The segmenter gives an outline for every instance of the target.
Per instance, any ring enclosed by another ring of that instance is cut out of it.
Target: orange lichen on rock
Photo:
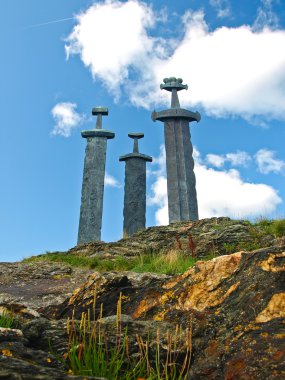
[[[11,351],[6,349],[2,349],[1,352],[3,356],[9,357],[13,356]]]
[[[207,287],[207,283],[206,286],[202,283],[198,285],[198,284],[188,289],[187,295],[186,299],[181,306],[183,310],[187,310],[194,309],[199,311],[203,311],[207,308],[216,306],[220,304],[233,292],[238,288],[240,282],[237,282],[230,287],[223,295],[221,289],[212,290]]]
[[[220,285],[222,281],[229,277],[238,269],[242,253],[242,251],[231,255],[221,256],[206,262],[199,261],[195,267],[184,273],[183,277],[191,275],[191,282],[180,299],[179,302],[179,306],[184,310],[194,309],[202,312],[205,308],[216,306],[222,303],[230,294],[236,290],[239,285],[239,281],[229,287],[229,289],[225,292],[221,289]]]
[[[141,301],[140,303],[132,315],[132,319],[136,319],[140,317],[150,309],[154,306],[157,305],[158,301],[157,298],[148,298],[146,299]]]
[[[166,311],[165,309],[161,311],[152,318],[156,321],[163,321],[165,318]]]
[[[184,279],[189,277],[193,278],[193,282],[197,282],[206,281],[208,286],[213,289],[216,288],[221,281],[229,277],[238,269],[241,257],[243,251],[229,255],[225,255],[217,257],[207,261],[197,261],[194,267],[189,268],[183,275],[177,277],[176,280],[170,282],[164,285],[163,288],[168,289],[172,288]]]
[[[225,369],[224,379],[227,380],[241,379],[241,378],[245,379],[249,379],[251,377],[249,376],[245,377],[245,375],[247,364],[244,359],[245,358],[241,357],[234,360],[230,360],[226,365],[226,371]]]
[[[262,323],[267,322],[275,318],[284,318],[285,316],[285,294],[284,292],[282,293],[278,293],[273,295],[266,307],[266,308],[259,313],[255,320],[256,323]]]
[[[230,277],[239,268],[242,252],[237,253],[218,257],[208,261],[198,261],[195,266],[187,270],[183,275],[179,276],[173,281],[163,286],[166,292],[155,299],[145,300],[141,301],[133,315],[134,318],[138,318],[144,313],[153,307],[159,305],[163,307],[169,300],[175,310],[188,310],[193,309],[197,311],[202,311],[207,308],[219,305],[232,293],[238,288],[240,281],[229,286],[227,290],[222,289],[221,284],[226,279]],[[159,312],[156,316],[162,316]]]
[[[278,259],[280,259],[285,258],[285,252],[281,252],[280,254],[270,254],[268,258],[260,263],[259,265],[264,271],[277,272],[285,271],[285,266],[278,266]]]
[[[75,289],[73,293],[68,302],[68,305],[72,305],[75,304],[78,297],[80,298],[83,294],[83,299],[87,299],[93,296],[94,294],[94,290],[101,287],[105,284],[107,283],[107,279],[99,273],[97,272],[96,272],[90,275],[89,276],[87,282],[83,283],[79,288]]]

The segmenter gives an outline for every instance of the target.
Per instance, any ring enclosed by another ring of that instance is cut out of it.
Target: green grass
[[[109,259],[102,257],[92,257],[77,255],[71,255],[63,253],[46,253],[48,254],[38,256],[34,256],[29,258],[24,259],[23,262],[36,262],[40,261],[57,262],[65,263],[66,264],[77,267],[82,267],[86,268],[95,269],[99,271],[124,270],[129,270],[133,266],[132,262],[135,261],[131,258],[128,258],[121,256],[114,257],[114,259]]]
[[[196,259],[179,251],[171,250],[165,253],[142,255],[139,257],[139,261],[132,269],[132,271],[141,273],[146,272],[151,272],[163,274],[179,274],[184,272],[190,267],[195,266]]]
[[[246,221],[250,228],[250,233],[253,241],[249,242],[245,242],[241,241],[236,243],[224,243],[222,247],[226,254],[230,254],[241,250],[248,251],[256,250],[264,247],[262,241],[265,236],[272,235],[276,238],[280,238],[285,236],[285,219],[273,220],[264,219],[260,219],[253,223]]]
[[[96,270],[100,272],[111,271],[132,271],[140,273],[145,272],[151,272],[161,274],[180,274],[195,264],[196,259],[178,250],[171,250],[166,252],[162,251],[157,253],[146,253],[139,256],[129,257],[121,255],[105,257],[104,255],[99,255],[92,257],[81,255],[61,253],[47,253],[43,255],[31,257],[22,261],[26,262],[46,261],[51,262],[61,262],[76,267],[82,267]],[[273,220],[262,219],[253,223],[247,222],[251,227],[252,242],[224,243],[223,250],[227,255],[241,250],[250,251],[262,248],[262,238],[267,235],[272,235],[277,238],[285,236],[285,219]],[[206,260],[212,259],[211,255],[199,259]],[[216,226],[218,230],[221,226]]]
[[[103,314],[102,308],[97,320],[90,321],[90,312],[86,313],[82,313],[80,324],[73,319],[67,323],[68,343],[68,351],[63,356],[63,360],[68,363],[67,369],[70,374],[76,375],[106,377],[109,380],[136,380],[140,379],[157,380],[183,380],[189,372],[192,353],[192,318],[189,327],[183,332],[178,325],[174,333],[168,331],[166,337],[161,337],[159,329],[153,338],[143,339],[138,333],[133,339],[135,340],[130,344],[131,339],[128,335],[127,328],[123,330],[121,323],[121,294],[117,306],[117,314],[116,325],[114,329],[113,339],[102,327],[100,321]],[[167,342],[163,350],[161,346],[162,340]],[[93,305],[95,310],[96,297]]]
[[[120,256],[114,256],[113,258],[101,256],[92,257],[75,255],[71,255],[60,253],[48,253],[44,255],[31,257],[23,260],[25,262],[36,262],[40,261],[57,262],[61,262],[72,266],[93,269],[100,272],[109,271],[132,271],[140,273],[145,272],[152,272],[160,274],[179,274],[184,272],[189,267],[194,265],[196,260],[190,256],[176,250],[172,250],[167,252],[161,252],[156,254],[152,253],[132,257]]]
[[[0,315],[0,327],[5,328],[16,328],[17,326],[17,324],[13,317],[8,313],[7,312]]]
[[[261,219],[255,223],[255,226],[257,226],[261,227],[264,232],[265,233],[274,235],[276,237],[281,237],[285,236],[285,219],[273,220]]]
[[[262,247],[258,241],[258,237],[255,237],[255,241],[251,242],[247,242],[231,243],[224,243],[222,247],[226,254],[231,254],[240,251],[251,251],[259,249]]]

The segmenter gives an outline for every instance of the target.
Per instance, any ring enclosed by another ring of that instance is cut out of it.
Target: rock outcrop
[[[244,249],[228,255],[220,255],[208,261],[200,261],[179,276],[160,275],[149,273],[117,272],[98,273],[88,269],[72,268],[64,264],[34,263],[18,263],[0,264],[0,315],[5,310],[11,310],[18,322],[16,329],[0,329],[0,379],[83,379],[83,377],[68,375],[65,364],[57,359],[67,351],[68,339],[66,329],[67,318],[73,314],[79,320],[82,312],[99,315],[102,303],[104,318],[100,321],[111,338],[114,333],[118,297],[122,299],[122,326],[127,327],[131,344],[136,334],[154,339],[159,328],[163,348],[163,338],[178,325],[191,332],[191,350],[192,358],[187,380],[210,379],[238,380],[243,379],[280,379],[285,377],[285,246],[273,236],[250,230],[251,226],[244,222],[233,222],[225,217],[192,223],[179,223],[177,229],[172,226],[153,228],[135,235],[132,245],[131,238],[112,244],[91,244],[74,248],[68,254],[96,254],[100,251],[111,254],[133,254],[147,249],[146,235],[157,236],[157,241],[150,239],[151,250],[172,249],[177,242],[188,249],[189,232],[195,243],[196,255],[202,257],[215,240],[216,251],[248,244],[252,247],[257,244],[270,246],[250,251]]]
[[[32,263],[18,262],[16,263],[0,263],[0,304],[23,304],[27,307],[34,309],[51,304],[53,305],[61,303],[72,294],[74,290],[84,282],[87,276],[94,271],[82,268],[75,268],[61,263],[41,262]]]
[[[246,249],[250,250],[273,245],[277,242],[276,238],[272,235],[267,233],[259,226],[254,226],[247,221],[239,220],[232,220],[227,217],[222,217],[218,218],[204,219],[194,222],[181,222],[173,223],[167,226],[150,227],[131,236],[113,243],[95,242],[88,244],[79,245],[69,251],[68,254],[85,255],[89,256],[106,253],[114,255],[120,255],[133,256],[146,253],[155,253],[162,250],[179,249],[188,252],[194,250],[195,255],[199,258],[205,257],[209,255],[220,255],[235,252],[240,249]]]

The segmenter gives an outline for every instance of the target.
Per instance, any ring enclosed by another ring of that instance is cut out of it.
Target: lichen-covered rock
[[[162,250],[177,249],[181,249],[200,258],[211,255],[220,255],[235,252],[240,249],[250,250],[270,246],[276,244],[276,240],[274,236],[264,232],[259,226],[253,226],[247,221],[235,220],[225,217],[213,218],[196,221],[177,222],[166,226],[150,227],[131,236],[113,243],[95,242],[79,245],[69,251],[69,254],[80,254],[89,256],[106,253],[114,255],[123,255],[132,256],[142,254],[146,252],[157,252]]]
[[[149,318],[182,321],[186,324],[189,316],[193,316],[193,362],[190,378],[225,379],[278,379],[285,375],[285,330],[284,326],[285,308],[285,275],[285,255],[284,248],[274,247],[270,249],[264,249],[250,253],[243,252],[217,258],[207,262],[201,262],[171,283],[165,285],[167,291],[158,298],[155,306],[152,299],[148,305],[147,299],[138,306],[133,315],[137,318]]]
[[[107,380],[102,378],[83,376],[69,376],[67,373],[67,368],[63,361],[61,361],[57,358],[63,357],[63,353],[67,352],[68,340],[66,329],[66,321],[50,321],[43,318],[37,318],[20,326],[22,330],[17,329],[0,329],[0,379],[14,380],[82,380],[86,379],[101,380]]]
[[[75,290],[70,298],[66,299],[64,303],[40,308],[39,310],[45,317],[58,319],[70,317],[73,315],[78,319],[80,319],[82,312],[89,309],[91,314],[92,319],[94,318],[93,311],[95,311],[95,318],[99,316],[101,305],[103,303],[103,308],[104,316],[108,316],[115,315],[117,310],[117,304],[121,293],[123,294],[122,301],[123,309],[126,314],[132,314],[135,306],[140,300],[154,292],[155,298],[158,294],[157,289],[161,289],[162,284],[164,284],[166,280],[172,277],[168,275],[160,275],[152,273],[137,273],[124,271],[122,272],[107,272],[103,273],[95,272],[89,276],[87,280],[82,286]]]
[[[67,255],[123,255],[130,256],[147,252],[156,252],[176,248],[201,258],[210,255],[217,255],[213,260],[197,261],[195,266],[178,276],[160,275],[149,273],[117,272],[100,273],[87,269],[73,268],[64,264],[44,262],[26,263],[0,263],[0,314],[10,312],[17,321],[17,330],[0,329],[0,379],[40,380],[55,379],[81,379],[89,377],[68,376],[64,363],[56,359],[66,353],[68,341],[66,326],[68,317],[72,315],[79,319],[82,312],[90,311],[91,318],[100,316],[100,305],[103,304],[103,316],[101,326],[111,340],[116,339],[117,303],[120,296],[122,309],[121,326],[127,327],[131,352],[135,352],[137,336],[159,341],[162,352],[168,336],[180,325],[183,332],[190,331],[192,362],[187,380],[213,379],[230,380],[269,380],[285,378],[285,262],[285,247],[282,241],[245,221],[233,221],[228,218],[214,218],[195,222],[183,222],[165,226],[149,228],[117,243],[94,243],[78,246],[69,251]],[[160,330],[159,340],[155,333]]]
[[[0,342],[5,341],[20,341],[24,339],[24,337],[22,331],[18,329],[6,328],[0,327]]]
[[[0,263],[0,314],[1,312],[1,305],[8,307],[23,313],[23,308],[27,309],[27,314],[29,308],[34,310],[42,306],[46,306],[50,304],[54,305],[62,303],[77,287],[81,285],[92,271],[88,269],[71,267],[62,263],[40,262],[32,262],[30,263],[20,262],[14,263]],[[18,307],[15,305],[22,305]]]
[[[134,320],[142,320],[164,321],[183,325],[186,329],[191,319],[192,333],[193,357],[190,375],[191,379],[275,379],[281,379],[285,374],[285,334],[284,327],[285,307],[284,303],[285,297],[285,247],[272,247],[251,252],[239,252],[229,255],[221,256],[209,261],[200,261],[182,275],[177,277],[162,277],[141,279],[136,282],[136,274],[120,273],[95,274],[60,307],[55,312],[56,317],[60,318],[71,314],[74,307],[78,315],[89,308],[92,312],[95,290],[97,294],[97,306],[102,302],[107,315],[116,314],[116,300],[122,292],[122,313],[130,314]]]

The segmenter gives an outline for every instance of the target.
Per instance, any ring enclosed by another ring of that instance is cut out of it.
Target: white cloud
[[[168,225],[168,205],[167,192],[166,169],[165,164],[166,156],[165,149],[164,145],[160,145],[160,152],[158,157],[154,157],[152,162],[151,169],[148,169],[148,174],[155,177],[155,179],[151,186],[152,195],[147,197],[147,206],[158,206],[155,215],[156,221],[158,225]]]
[[[84,116],[76,112],[77,105],[74,103],[67,102],[63,102],[55,105],[52,110],[51,113],[55,121],[55,125],[51,133],[53,135],[60,135],[66,137],[70,136],[73,129],[77,127],[83,122]]]
[[[253,26],[253,30],[257,31],[261,31],[265,28],[276,29],[279,27],[279,19],[277,15],[272,9],[273,3],[276,1],[272,0],[261,0],[261,5],[258,9],[257,12],[257,16]]]
[[[207,154],[206,159],[209,164],[219,168],[223,166],[225,162],[225,157],[222,155],[211,154]]]
[[[104,182],[106,187],[107,186],[113,187],[117,188],[120,188],[121,186],[121,185],[118,180],[106,172]]]
[[[161,145],[160,148],[159,156],[157,157],[153,157],[152,166],[152,169],[148,171],[150,172],[148,173],[158,176],[163,176],[165,173],[165,168],[166,154],[164,145]],[[154,169],[153,168],[156,167],[156,170]]]
[[[185,91],[180,93],[184,104],[192,106],[203,106],[208,115],[219,117],[233,115],[238,115],[247,119],[255,115],[284,119],[285,111],[285,49],[281,51],[280,46],[285,45],[285,31],[277,31],[265,30],[255,34],[249,26],[242,26],[238,28],[223,27],[210,32],[204,20],[204,14],[200,13],[190,14],[185,25],[185,36],[172,56],[162,62],[154,68],[155,77],[163,77],[176,71],[190,87],[191,96]],[[160,101],[157,97],[156,102]]]
[[[155,217],[157,225],[166,225],[169,223],[168,220],[168,210],[167,187],[167,181],[165,176],[161,175],[156,178],[155,182],[151,185],[151,190],[153,194],[152,196],[148,198],[148,205],[152,205],[157,206],[156,212],[155,213]]]
[[[217,13],[217,16],[220,18],[224,18],[230,16],[231,11],[229,1],[227,0],[210,0],[210,5],[214,7]]]
[[[277,174],[284,172],[285,168],[285,162],[281,160],[275,158],[275,153],[276,152],[265,149],[261,149],[256,153],[255,157],[258,167],[258,169],[261,173],[266,174],[273,172]]]
[[[184,106],[203,108],[208,115],[218,117],[238,116],[261,123],[272,118],[285,120],[285,49],[279,48],[285,45],[285,30],[273,30],[268,27],[257,31],[255,27],[244,25],[237,27],[221,27],[210,31],[204,19],[203,12],[187,12],[182,16],[184,35],[181,40],[169,40],[162,38],[155,38],[149,34],[149,29],[155,26],[155,22],[163,22],[163,18],[156,15],[150,6],[138,0],[119,1],[115,0],[107,0],[102,3],[96,3],[78,16],[78,23],[67,39],[66,48],[67,55],[79,54],[82,61],[90,70],[94,78],[99,78],[117,100],[123,91],[133,105],[149,108],[169,103],[169,94],[159,89],[159,85],[164,77],[175,75],[183,78],[190,88],[190,93],[184,91],[180,92],[181,102]]]
[[[195,165],[195,172],[196,176],[199,214],[199,218],[205,218],[217,216],[228,216],[237,218],[258,216],[262,215],[264,216],[275,211],[281,200],[274,188],[265,184],[258,184],[246,182],[241,178],[240,174],[237,170],[233,169],[226,171],[219,171],[208,167],[202,160],[198,151],[194,149]],[[168,224],[167,195],[167,187],[165,171],[165,163],[161,160],[158,161],[164,166],[160,170],[161,174],[164,169],[164,175],[159,175],[152,185],[152,195],[147,203],[157,206],[157,210],[155,215],[157,224]]]
[[[242,151],[238,151],[235,153],[227,153],[226,156],[226,160],[230,162],[233,166],[246,166],[251,159],[250,155],[246,152]]]
[[[219,216],[227,216],[239,218],[266,215],[275,211],[277,206],[281,201],[275,189],[265,184],[256,184],[243,181],[238,171],[234,169],[227,171],[219,171],[209,168],[202,164],[197,164],[195,170],[197,182],[197,188],[199,211],[200,218]]]
[[[153,40],[147,35],[146,30],[154,25],[155,18],[150,7],[136,0],[131,0],[124,2],[113,0],[107,0],[103,3],[96,3],[77,16],[78,23],[74,28],[72,32],[67,39],[65,48],[68,57],[72,54],[79,54],[83,62],[90,70],[94,78],[98,77],[102,80],[109,90],[118,95],[120,86],[128,79],[130,66],[136,67],[143,63],[141,61],[154,47]]]
[[[250,155],[246,152],[242,151],[238,151],[235,153],[228,153],[224,155],[208,154],[207,153],[206,159],[207,163],[214,166],[218,168],[222,167],[226,162],[228,162],[233,166],[246,166],[251,159]]]

